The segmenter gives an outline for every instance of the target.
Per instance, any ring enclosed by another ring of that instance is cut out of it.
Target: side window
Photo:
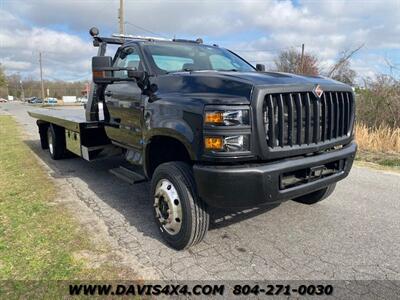
[[[116,67],[126,67],[133,68],[137,70],[143,70],[143,69],[140,57],[136,49],[132,47],[128,47],[130,48],[125,48],[121,51],[119,52],[118,56],[115,61],[113,66]],[[115,71],[114,73],[114,77],[125,78],[127,78],[127,71]]]

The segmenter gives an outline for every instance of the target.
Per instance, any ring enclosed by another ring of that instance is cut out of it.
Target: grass
[[[59,204],[52,202],[57,195],[55,185],[35,158],[33,153],[23,141],[18,125],[11,116],[0,116],[0,280],[39,280],[43,281],[56,280],[120,278],[118,274],[121,270],[108,266],[92,269],[86,267],[83,259],[75,259],[73,254],[81,250],[96,251],[86,235],[68,212]],[[13,288],[23,288],[20,284],[14,283]]]
[[[382,126],[375,128],[370,128],[363,124],[356,124],[356,140],[359,148],[356,159],[361,161],[380,165],[389,169],[400,170],[400,128],[396,128],[394,129],[386,126]]]

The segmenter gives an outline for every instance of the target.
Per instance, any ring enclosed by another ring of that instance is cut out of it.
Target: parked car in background
[[[87,103],[88,99],[85,97],[79,97],[78,99],[77,97],[77,102],[82,103]]]
[[[58,103],[57,98],[49,97],[45,99],[44,103],[52,104],[56,104]]]
[[[43,100],[41,98],[35,97],[30,98],[28,99],[28,103],[34,104],[43,103]]]
[[[7,99],[1,98],[0,99],[0,103],[2,103],[3,101],[3,103],[7,102]]]

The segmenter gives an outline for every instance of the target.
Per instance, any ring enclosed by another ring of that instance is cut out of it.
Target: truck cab
[[[79,132],[81,147],[75,153],[91,151],[82,139],[99,139],[102,144],[109,144],[121,150],[127,162],[141,171],[138,177],[151,182],[151,199],[155,220],[165,241],[175,249],[185,249],[201,241],[207,232],[209,221],[209,207],[251,207],[282,202],[291,199],[306,204],[314,204],[326,198],[333,192],[336,183],[347,176],[351,168],[357,148],[354,139],[355,96],[351,87],[323,76],[305,76],[265,71],[263,66],[254,67],[232,51],[213,45],[204,45],[200,39],[193,41],[119,36],[111,38],[100,37],[95,28],[90,31],[100,52],[92,60],[93,82],[86,109],[86,123],[98,125],[100,129],[91,132]],[[69,131],[55,130],[50,120],[36,114],[42,138],[54,147],[54,139],[64,141],[59,145],[67,150]],[[117,44],[119,47],[114,57],[105,56],[107,44]],[[138,173],[125,166],[117,175],[122,178]],[[104,120],[99,118],[99,103],[103,109]]]

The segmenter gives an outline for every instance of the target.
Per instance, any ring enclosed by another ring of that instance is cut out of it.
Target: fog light
[[[238,135],[236,136],[214,137],[205,137],[205,149],[208,150],[231,152],[249,151],[249,136],[247,135]]]
[[[222,150],[223,148],[223,138],[221,137],[205,137],[205,149],[210,150]]]

